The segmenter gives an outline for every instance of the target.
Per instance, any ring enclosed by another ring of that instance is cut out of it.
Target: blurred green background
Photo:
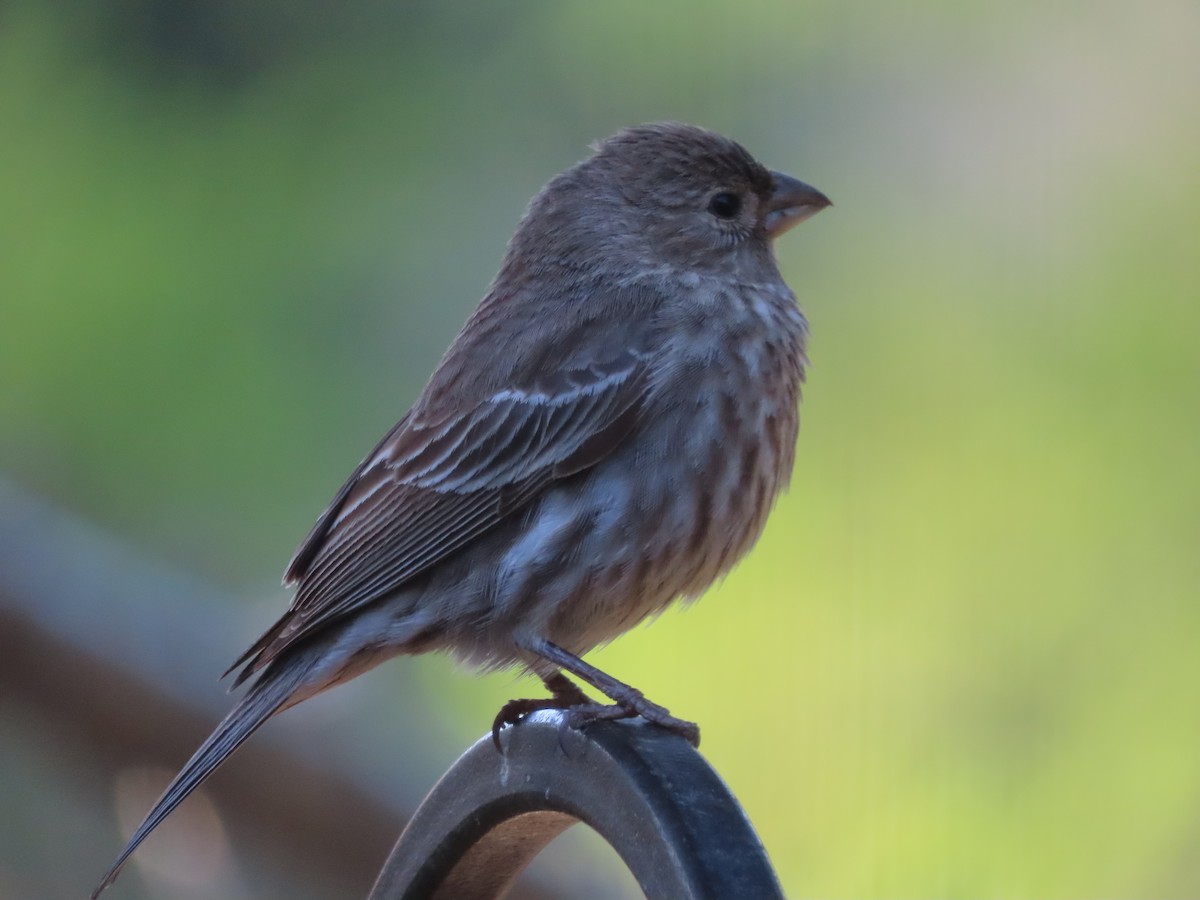
[[[0,475],[240,599],[206,615],[235,621],[241,639],[210,665],[214,678],[288,602],[274,586],[290,553],[346,474],[408,404],[492,276],[526,200],[551,176],[621,125],[672,117],[730,133],[764,161],[824,189],[837,205],[780,241],[780,264],[812,322],[811,360],[794,484],[750,559],[695,607],[672,611],[589,658],[704,727],[704,753],[747,807],[790,896],[840,898],[1200,896],[1200,182],[1200,6],[1184,1],[1051,3],[615,2],[440,3],[109,0],[89,4],[8,2],[0,14]],[[399,767],[415,741],[430,742],[431,778],[486,727],[499,703],[534,686],[500,675],[479,680],[439,658],[395,661],[329,697],[370,753]],[[0,834],[0,895],[36,896],[40,869],[69,848],[72,894],[91,884],[121,842],[110,806],[98,805],[93,828],[56,826],[63,774],[13,769],[12,758],[39,757],[48,737],[7,717],[8,779],[25,785]],[[387,728],[390,692],[417,688],[442,714],[435,728]],[[111,896],[142,896],[129,874]],[[46,811],[35,835],[26,828],[32,808]]]

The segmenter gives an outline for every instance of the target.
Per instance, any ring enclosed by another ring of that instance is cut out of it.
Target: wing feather
[[[569,371],[552,380],[554,390],[500,390],[466,411],[428,423],[411,415],[401,422],[362,463],[320,519],[288,568],[288,578],[300,583],[290,611],[233,666],[247,664],[238,677],[239,683],[292,644],[324,625],[396,590],[484,533],[529,502],[550,483],[596,462],[633,428],[650,380],[647,355],[626,351],[602,366]]]
[[[406,585],[528,505],[552,484],[596,464],[615,449],[637,425],[654,378],[653,361],[664,334],[654,322],[665,298],[648,284],[614,286],[582,271],[575,280],[549,292],[530,288],[517,295],[490,293],[464,327],[411,411],[368,454],[317,521],[288,566],[284,583],[298,586],[291,607],[230,669],[242,667],[234,683],[241,683],[297,641]],[[568,316],[562,311],[567,304],[578,305]]]

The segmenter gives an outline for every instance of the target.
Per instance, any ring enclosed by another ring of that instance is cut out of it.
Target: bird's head
[[[552,180],[534,200],[509,250],[541,258],[539,262],[595,271],[615,267],[664,268],[743,277],[765,264],[772,265],[771,241],[831,203],[820,191],[790,176],[768,170],[738,143],[713,132],[680,123],[658,123],[628,128],[594,146],[595,154]]]

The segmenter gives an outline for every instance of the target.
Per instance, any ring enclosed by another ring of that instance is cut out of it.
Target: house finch
[[[362,462],[320,517],[288,566],[284,583],[297,586],[291,608],[237,661],[235,685],[253,679],[247,693],[171,783],[104,878],[99,894],[146,835],[270,716],[397,655],[444,650],[482,669],[518,666],[541,677],[552,697],[508,702],[495,719],[493,734],[535,708],[563,708],[568,725],[638,715],[698,742],[698,729],[579,657],[680,598],[696,598],[751,548],[792,468],[807,324],[774,261],[772,239],[830,203],[823,194],[794,178],[767,170],[736,142],[697,127],[668,123],[630,128],[599,144],[591,157],[558,175],[533,199],[512,240],[493,284],[441,361],[413,407]],[[563,673],[569,673],[609,697],[611,705],[594,703]]]

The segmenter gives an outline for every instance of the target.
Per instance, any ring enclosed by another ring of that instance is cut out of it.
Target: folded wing
[[[648,386],[649,361],[645,351],[626,347],[615,352],[610,344],[603,359],[530,378],[528,388],[503,388],[468,408],[443,414],[412,412],[392,430],[343,487],[295,555],[285,579],[299,585],[291,608],[232,668],[245,664],[235,681],[239,684],[292,644],[325,625],[395,591],[528,504],[551,483],[589,467],[612,451],[635,425]]]

